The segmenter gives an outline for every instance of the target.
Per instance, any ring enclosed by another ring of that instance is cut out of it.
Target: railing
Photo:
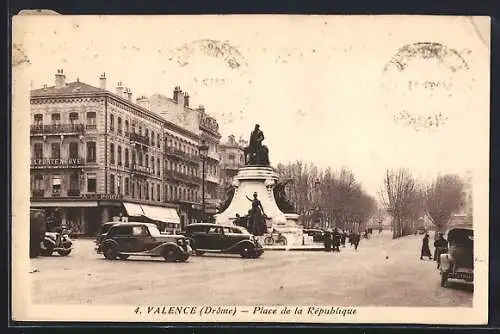
[[[44,189],[36,189],[32,190],[32,197],[37,198],[44,197],[44,193],[45,193]]]
[[[95,124],[88,124],[85,126],[86,130],[95,130],[97,129],[97,125]]]
[[[52,124],[50,125],[31,125],[30,132],[32,134],[44,135],[51,134],[83,134],[85,130],[85,124]]]
[[[136,141],[134,142],[139,143],[145,145],[150,145],[150,139],[148,136],[144,136],[133,132],[129,134],[129,137],[131,141]]]
[[[200,161],[200,157],[196,155],[186,153],[181,150],[174,148],[170,147],[166,147],[165,150],[167,155],[174,156],[182,159],[191,161],[195,162],[199,162]]]
[[[69,196],[80,196],[80,189],[68,189],[67,194]]]
[[[81,167],[85,165],[85,159],[81,157],[71,158],[66,159],[58,158],[35,158],[31,159],[31,167],[34,168],[76,168]]]

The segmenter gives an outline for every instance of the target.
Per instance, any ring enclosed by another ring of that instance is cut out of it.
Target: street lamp
[[[200,146],[199,147],[199,152],[202,162],[202,222],[205,222],[205,160],[208,153],[208,148],[210,148],[206,145],[204,140],[202,140],[202,142]]]

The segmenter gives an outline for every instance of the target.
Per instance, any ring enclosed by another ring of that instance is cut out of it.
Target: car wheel
[[[180,262],[186,262],[189,258],[189,254],[184,254],[180,256],[179,261]]]
[[[58,253],[60,256],[68,256],[71,252],[73,250],[69,249],[64,249],[66,250],[59,250]]]
[[[287,244],[287,239],[284,237],[279,237],[276,243],[279,245],[286,246]]]
[[[178,251],[175,249],[171,247],[169,247],[164,250],[163,255],[164,259],[168,262],[176,262],[179,258]]]
[[[195,254],[198,256],[201,256],[205,254],[205,253],[206,252],[202,251],[195,250]]]
[[[251,255],[250,251],[251,251],[249,247],[247,246],[243,246],[241,250],[240,251],[240,256],[243,258],[249,258]]]
[[[127,254],[118,254],[118,258],[121,260],[125,260],[129,258],[129,255]]]
[[[442,272],[441,275],[441,281],[440,283],[441,287],[445,287],[445,288],[447,287],[448,273],[449,272]]]
[[[104,248],[103,253],[104,257],[109,260],[114,260],[116,259],[118,255],[118,251],[116,246],[114,245],[109,245]]]
[[[54,245],[51,243],[47,241],[42,241],[41,246],[42,244],[41,251],[42,252],[40,252],[42,256],[51,256],[54,250]]]

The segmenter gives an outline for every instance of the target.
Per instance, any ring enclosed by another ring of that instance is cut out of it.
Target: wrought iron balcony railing
[[[129,134],[129,136],[130,140],[144,145],[150,145],[150,139],[148,136],[144,136],[133,132]]]
[[[36,135],[69,134],[83,134],[85,131],[85,124],[52,124],[50,125],[31,125],[30,132],[31,134]]]

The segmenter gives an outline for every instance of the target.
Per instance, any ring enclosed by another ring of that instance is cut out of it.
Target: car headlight
[[[190,245],[190,243],[189,239],[185,239],[185,243],[186,245]]]
[[[179,245],[183,245],[184,243],[184,241],[182,239],[178,239],[177,242]]]

